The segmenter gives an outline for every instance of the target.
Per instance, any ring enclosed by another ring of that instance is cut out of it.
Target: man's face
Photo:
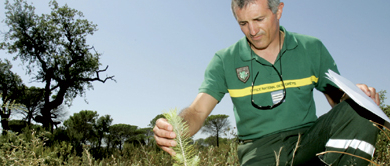
[[[253,45],[257,49],[262,50],[267,48],[272,42],[277,41],[275,39],[279,30],[279,20],[281,16],[282,10],[283,5],[280,6],[278,12],[274,14],[268,7],[268,0],[257,0],[256,2],[248,4],[241,9],[237,7],[235,9],[236,17],[242,31]]]

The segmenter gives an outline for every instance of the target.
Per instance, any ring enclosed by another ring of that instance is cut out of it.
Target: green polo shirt
[[[329,68],[339,74],[336,64],[333,59],[321,41],[316,38],[286,31],[284,27],[279,27],[285,34],[283,46],[273,66],[272,64],[257,55],[251,50],[245,37],[239,40],[238,42],[227,48],[219,51],[214,56],[206,69],[203,83],[199,89],[199,93],[207,93],[220,101],[226,93],[230,94],[234,107],[233,109],[237,125],[237,129],[239,138],[244,140],[249,139],[255,139],[267,135],[295,129],[312,125],[316,119],[315,105],[313,95],[313,88],[323,92],[327,86],[336,86],[326,78],[325,74]],[[272,105],[280,100],[283,95],[283,84],[278,74],[275,69],[281,74],[283,79],[286,90],[286,96],[284,102],[277,107],[269,110],[260,110],[252,106],[251,102],[252,88],[252,81],[257,73],[259,73],[255,81],[253,92],[253,98],[256,104],[262,106]]]

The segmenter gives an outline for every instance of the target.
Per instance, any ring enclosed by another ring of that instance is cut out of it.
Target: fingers
[[[371,94],[369,89],[367,85],[363,84],[356,84],[356,86],[358,86],[367,96],[371,97]]]
[[[369,88],[371,92],[371,97],[378,106],[380,105],[380,100],[378,92],[377,94],[375,88],[369,87]]]
[[[363,84],[357,84],[358,87],[369,97],[379,106],[380,104],[380,100],[379,95],[376,91],[376,89],[372,87],[368,87],[367,85]]]
[[[168,123],[166,119],[161,118],[157,120],[156,123],[155,127],[153,128],[154,136],[156,143],[159,147],[173,156],[176,154],[171,147],[176,146],[177,142],[173,140],[176,136],[176,134],[172,131],[173,129],[172,125]]]
[[[158,146],[163,147],[171,147],[176,146],[177,142],[176,144],[176,141],[172,140],[174,139],[172,138],[163,137],[159,136],[155,133],[154,137]]]
[[[176,153],[172,148],[163,146],[160,146],[160,148],[168,153],[172,156],[175,156],[176,154]]]
[[[173,129],[172,125],[168,123],[166,119],[161,118],[156,121],[156,124],[153,130],[156,136],[166,138],[173,139],[177,136],[176,135],[173,131]]]

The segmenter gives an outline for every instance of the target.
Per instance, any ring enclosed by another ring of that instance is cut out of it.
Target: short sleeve
[[[199,93],[206,93],[214,97],[216,100],[221,101],[221,100],[227,91],[227,86],[225,78],[225,71],[223,63],[221,57],[216,54],[214,56],[207,67],[205,71],[204,77],[204,81],[202,83],[199,89]]]
[[[316,85],[316,89],[322,92],[325,92],[328,87],[331,86],[338,88],[338,86],[333,83],[333,82],[326,78],[326,73],[327,73],[329,69],[339,74],[340,74],[338,70],[337,66],[334,60],[324,45],[320,41],[320,48],[319,46],[320,51],[320,55],[319,70],[319,79],[317,84]]]

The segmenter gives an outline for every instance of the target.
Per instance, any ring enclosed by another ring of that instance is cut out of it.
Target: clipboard
[[[353,100],[358,104],[363,107],[365,108],[385,121],[384,127],[385,126],[390,129],[390,119],[371,98],[368,97],[363,91],[350,81],[329,69],[326,78],[333,82],[334,83],[341,89]]]

